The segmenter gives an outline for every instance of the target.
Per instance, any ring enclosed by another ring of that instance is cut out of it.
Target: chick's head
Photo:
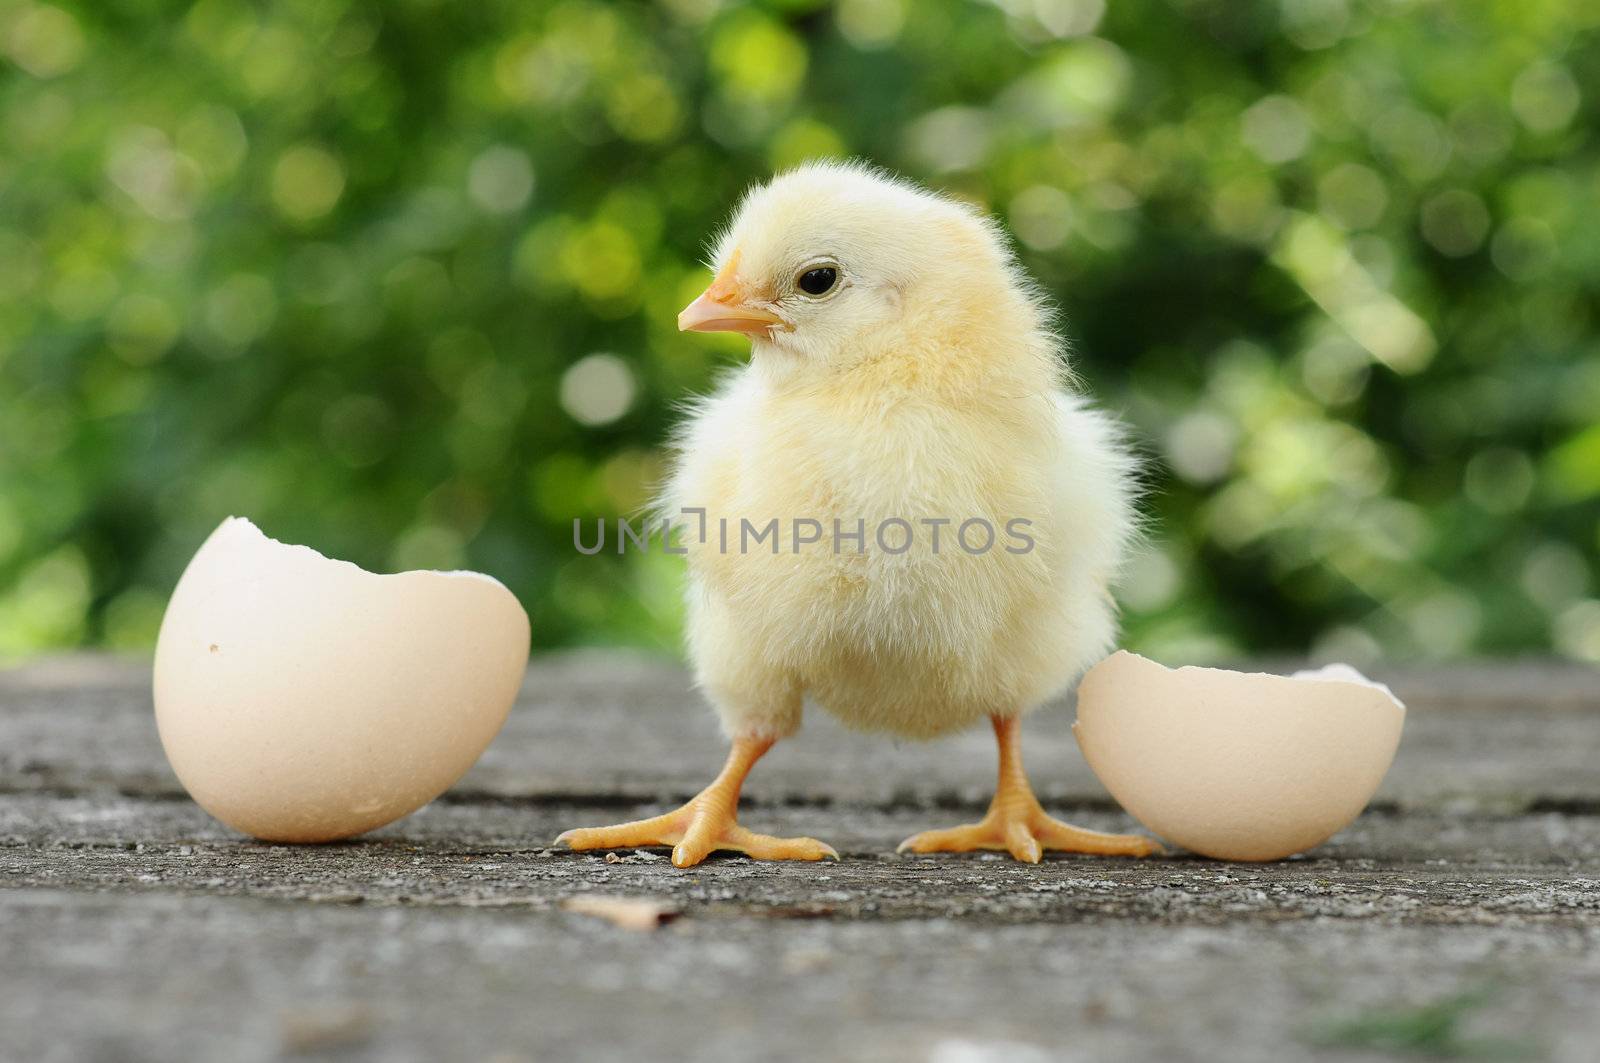
[[[716,275],[710,287],[678,316],[683,330],[740,332],[750,336],[756,360],[770,359],[785,373],[825,372],[852,364],[888,347],[959,353],[979,347],[992,332],[1038,328],[1038,307],[996,227],[973,209],[859,164],[811,163],[750,190],[716,244],[712,265]]]

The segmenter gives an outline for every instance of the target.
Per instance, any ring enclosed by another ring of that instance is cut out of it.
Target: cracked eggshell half
[[[273,842],[327,842],[373,830],[423,806],[451,786],[473,765],[503,725],[524,676],[531,636],[527,616],[513,595],[498,581],[476,573],[416,571],[382,576],[267,537],[247,520],[230,517],[205,541],[179,581],[163,619],[155,657],[154,698],[159,733],[170,763],[185,788],[206,811],[236,830]]]
[[[1354,821],[1375,793],[1396,754],[1405,715],[1404,706],[1384,687],[1343,664],[1287,677],[1195,667],[1172,669],[1123,650],[1094,666],[1080,683],[1074,733],[1090,767],[1112,795],[1136,819],[1160,837],[1200,854],[1224,860],[1259,861],[1279,859],[1317,846]]]

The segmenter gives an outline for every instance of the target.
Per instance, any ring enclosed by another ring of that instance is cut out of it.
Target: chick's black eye
[[[803,272],[797,282],[797,286],[805,293],[812,296],[820,296],[832,289],[837,281],[838,271],[832,267],[816,267]]]

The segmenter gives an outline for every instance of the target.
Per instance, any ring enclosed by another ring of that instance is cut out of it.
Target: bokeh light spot
[[[730,94],[768,102],[787,100],[798,90],[807,68],[807,53],[804,45],[782,26],[765,18],[751,15],[732,20],[717,33],[711,44],[711,62]]]
[[[559,393],[561,405],[576,422],[588,426],[599,426],[609,424],[621,418],[632,406],[636,390],[634,375],[627,363],[615,355],[607,353],[595,353],[581,359],[566,370],[561,379]]]
[[[395,571],[433,570],[452,571],[462,569],[465,563],[464,541],[454,528],[432,523],[424,523],[407,528],[399,537],[390,557],[390,568]]]
[[[1318,201],[1320,213],[1347,230],[1363,229],[1373,226],[1382,218],[1388,202],[1388,191],[1382,178],[1371,168],[1355,163],[1344,163],[1331,171],[1318,182]]]
[[[773,138],[768,157],[773,171],[781,171],[815,159],[845,157],[848,153],[847,148],[837,132],[829,126],[817,120],[806,118],[793,121],[785,125]]]
[[[36,78],[54,78],[73,70],[82,59],[85,48],[83,36],[75,18],[68,12],[50,5],[24,3],[8,12],[0,13],[0,34],[5,51],[18,66]]]
[[[1526,128],[1538,133],[1550,133],[1566,127],[1577,113],[1581,100],[1578,85],[1564,66],[1553,62],[1540,62],[1529,67],[1519,74],[1512,85],[1510,101],[1513,112]]]
[[[1239,434],[1236,425],[1228,418],[1212,411],[1199,410],[1179,418],[1166,435],[1164,449],[1166,461],[1179,476],[1192,483],[1207,484],[1222,479],[1231,468]]]
[[[310,144],[299,144],[288,149],[279,156],[272,173],[271,192],[274,203],[283,214],[293,220],[303,222],[312,221],[329,213],[339,201],[345,187],[345,171],[339,160],[324,148]]]
[[[835,11],[835,17],[841,33],[853,46],[863,50],[875,50],[885,48],[897,38],[905,21],[907,0],[841,0]]]
[[[1055,250],[1065,243],[1072,230],[1072,203],[1061,189],[1047,185],[1032,185],[1020,192],[1011,200],[1009,216],[1012,227],[1019,239],[1031,248],[1043,251]]]
[[[1513,513],[1521,509],[1531,495],[1536,479],[1533,463],[1524,452],[1504,447],[1494,447],[1479,452],[1468,461],[1463,474],[1463,488],[1467,497],[1476,505],[1489,512],[1499,514]]]
[[[1589,599],[1574,604],[1560,614],[1554,626],[1554,640],[1558,649],[1564,653],[1581,660],[1600,662],[1600,600]]]
[[[526,153],[516,148],[505,145],[495,145],[485,150],[474,159],[469,169],[468,180],[468,191],[474,202],[484,209],[493,213],[512,213],[524,207],[533,193],[535,180],[532,165]]]
[[[988,153],[993,129],[992,117],[985,110],[973,107],[953,106],[933,111],[916,120],[907,131],[907,149],[931,170],[942,173],[969,169],[979,164]]]
[[[1311,143],[1312,131],[1306,110],[1293,98],[1282,95],[1272,95],[1259,100],[1244,112],[1241,122],[1241,135],[1246,145],[1265,161],[1276,164],[1290,161],[1303,155]]]

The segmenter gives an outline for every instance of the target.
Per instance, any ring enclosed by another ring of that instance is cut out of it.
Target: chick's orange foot
[[[1074,827],[1050,817],[1035,797],[1022,766],[1019,721],[1010,717],[993,717],[1000,756],[999,779],[996,794],[984,818],[979,823],[919,833],[901,843],[897,851],[925,853],[987,850],[1008,852],[1017,860],[1032,863],[1039,862],[1045,849],[1100,855],[1143,857],[1160,851],[1160,846],[1150,838],[1131,834],[1111,834]]]
[[[732,816],[698,808],[691,802],[676,811],[654,818],[605,827],[571,829],[557,838],[557,842],[579,851],[587,850],[665,846],[673,847],[672,860],[677,867],[688,867],[698,864],[713,851],[735,851],[760,860],[816,860],[839,857],[830,846],[811,838],[782,838],[753,832],[739,825]]]
[[[1110,834],[1078,828],[1049,817],[1035,801],[1032,808],[1014,814],[998,811],[993,807],[979,823],[918,833],[900,844],[898,851],[924,853],[986,850],[1007,852],[1020,862],[1039,863],[1045,849],[1101,855],[1143,857],[1158,852],[1160,847],[1148,837],[1130,834]]]
[[[826,844],[811,838],[781,838],[751,832],[737,823],[737,805],[742,784],[752,765],[772,746],[772,739],[744,737],[735,740],[726,765],[713,783],[681,808],[657,817],[607,827],[574,829],[562,833],[555,841],[577,851],[654,846],[671,846],[674,866],[693,867],[713,851],[735,851],[761,860],[803,860],[838,859],[838,853]]]

